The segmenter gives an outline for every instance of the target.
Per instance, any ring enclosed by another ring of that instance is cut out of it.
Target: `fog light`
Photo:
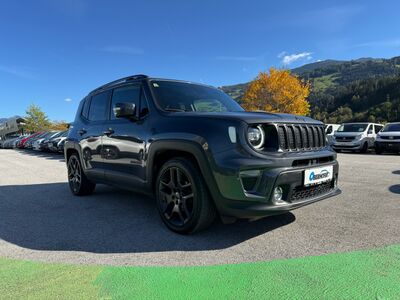
[[[273,198],[273,202],[276,204],[285,204],[285,201],[282,200],[283,195],[283,191],[282,187],[279,186],[274,189]]]

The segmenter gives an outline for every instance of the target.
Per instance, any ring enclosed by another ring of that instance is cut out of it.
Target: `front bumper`
[[[280,214],[342,193],[335,185],[333,179],[338,179],[339,167],[335,154],[330,150],[298,154],[300,153],[294,153],[283,155],[279,158],[274,158],[261,160],[257,158],[234,158],[226,159],[224,165],[237,165],[237,170],[221,168],[214,175],[221,195],[216,201],[217,208],[223,216],[230,216],[238,218],[258,218],[271,215]],[[316,168],[333,165],[333,178],[331,181],[310,187],[304,187],[304,173],[305,169]],[[273,190],[279,186],[283,189],[283,204],[276,204],[273,200]],[[249,186],[244,180],[243,174],[252,174],[257,177],[253,182],[253,186]],[[306,161],[310,161],[308,165],[304,165]]]
[[[381,150],[381,151],[392,152],[399,152],[400,150],[400,142],[396,141],[376,141],[375,144],[375,148]]]
[[[332,146],[333,149],[346,150],[360,150],[364,144],[364,141],[362,140],[356,140],[358,141],[346,142],[333,142],[331,146]]]

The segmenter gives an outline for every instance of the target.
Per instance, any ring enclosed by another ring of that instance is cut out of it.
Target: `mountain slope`
[[[358,117],[368,117],[367,113],[372,105],[378,105],[387,101],[392,102],[396,100],[398,87],[396,79],[400,76],[400,57],[395,57],[390,59],[384,59],[362,58],[350,61],[345,61],[329,60],[308,64],[298,68],[293,69],[292,73],[297,74],[300,78],[311,81],[312,87],[312,91],[309,97],[309,101],[311,105],[312,116],[317,117],[326,121],[335,112],[340,115],[337,111],[340,107],[347,107],[359,113]],[[223,90],[229,94],[236,100],[240,102],[249,83],[243,83],[241,84],[222,87]],[[363,105],[357,104],[352,100],[360,98]],[[380,116],[377,117],[383,121],[388,119]],[[335,117],[335,121],[341,121],[340,117]],[[354,116],[352,115],[348,120],[353,120]]]

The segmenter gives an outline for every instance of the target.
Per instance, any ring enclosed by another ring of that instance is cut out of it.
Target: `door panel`
[[[91,125],[85,128],[78,129],[78,133],[81,137],[79,144],[81,148],[82,158],[85,170],[89,171],[94,169],[99,171],[104,169],[103,159],[101,156],[102,144],[102,140],[104,128],[104,125],[100,124],[101,125]]]
[[[104,162],[106,179],[117,184],[132,185],[138,186],[145,181],[145,173],[144,153],[146,148],[147,118],[142,118],[141,113],[143,106],[143,92],[141,86],[137,84],[134,84],[114,89],[111,101],[110,118],[106,125],[107,134],[103,136],[103,146],[102,155]],[[136,108],[136,114],[140,118],[137,122],[124,118],[116,118],[113,112],[116,103],[134,103]]]
[[[116,175],[125,176],[127,181],[133,180],[137,180],[141,181],[145,180],[144,152],[145,150],[145,122],[132,122],[128,120],[109,122],[109,129],[112,129],[113,133],[103,137],[103,147],[102,154],[106,171],[106,178],[109,180],[114,180]]]

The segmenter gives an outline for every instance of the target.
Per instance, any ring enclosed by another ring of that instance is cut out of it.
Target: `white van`
[[[368,151],[368,149],[374,147],[375,140],[378,133],[383,128],[383,124],[367,123],[343,123],[338,129],[335,133],[332,142],[332,147],[335,151],[339,152],[343,150],[360,151],[364,153]]]
[[[332,142],[334,134],[340,126],[339,124],[325,124],[325,132],[327,143],[328,145],[332,145]]]

